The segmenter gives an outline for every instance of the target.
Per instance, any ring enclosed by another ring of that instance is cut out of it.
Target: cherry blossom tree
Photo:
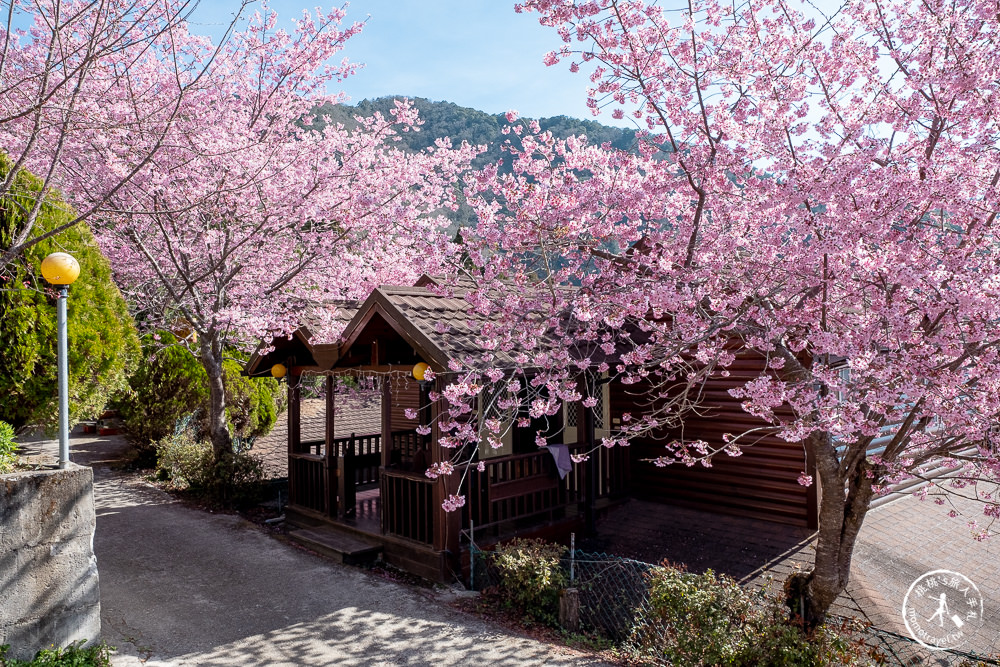
[[[821,485],[815,568],[789,583],[804,595],[806,624],[818,624],[847,583],[854,546],[872,499],[898,480],[919,475],[932,461],[958,468],[937,490],[974,493],[983,502],[984,517],[970,523],[975,538],[986,539],[999,512],[995,490],[1000,468],[995,442],[1000,406],[1000,246],[997,241],[1000,170],[1000,49],[996,5],[978,0],[912,3],[893,0],[849,1],[830,17],[783,0],[749,3],[693,2],[676,10],[637,0],[529,0],[517,9],[536,12],[565,42],[545,60],[591,70],[590,108],[633,118],[647,130],[632,155],[520,128],[513,174],[502,177],[489,168],[469,183],[480,225],[466,236],[466,274],[479,284],[467,297],[484,320],[483,344],[532,374],[531,385],[564,400],[593,400],[573,378],[604,371],[643,392],[647,406],[603,445],[656,434],[697,408],[705,381],[725,375],[738,354],[765,357],[766,369],[731,392],[767,431],[803,445],[818,478],[802,473],[799,483]],[[667,442],[659,464],[706,462],[753,445],[755,433],[732,433],[720,448],[696,439]],[[489,378],[482,361],[448,397],[457,407],[508,371]],[[456,417],[457,446],[479,441]],[[555,402],[535,401],[532,415],[555,414]]]
[[[10,154],[15,166],[0,184],[0,197],[21,209],[24,223],[8,247],[0,248],[0,271],[28,246],[54,236],[88,218],[152,160],[158,149],[171,141],[170,135],[186,94],[203,83],[203,75],[211,66],[215,50],[205,39],[188,33],[185,20],[197,3],[186,0],[49,0],[30,2],[12,0],[2,3],[4,27],[0,35],[0,149]],[[34,224],[44,201],[54,206],[58,199],[71,214],[65,225],[34,235]],[[26,168],[43,181],[38,196],[26,197],[16,190],[14,177]],[[243,9],[237,4],[234,23]],[[229,37],[226,29],[221,44]]]
[[[235,348],[253,348],[258,341],[295,330],[309,311],[314,334],[336,325],[334,300],[363,297],[380,283],[406,283],[439,265],[452,249],[443,233],[449,222],[437,212],[454,203],[454,183],[477,151],[466,145],[453,150],[447,140],[439,140],[433,149],[412,155],[393,146],[400,133],[419,130],[419,120],[409,103],[398,101],[390,117],[359,118],[356,130],[328,123],[322,132],[310,130],[312,109],[332,98],[326,89],[354,70],[352,64],[327,65],[360,26],[340,27],[344,9],[302,16],[290,33],[278,28],[274,12],[259,12],[218,51],[197,88],[188,90],[171,129],[172,142],[157,149],[156,156],[110,197],[93,219],[100,243],[113,264],[117,283],[138,308],[137,317],[147,327],[159,326],[188,333],[186,343],[206,369],[209,383],[208,431],[220,466],[233,454],[225,414],[224,355]],[[150,137],[130,137],[136,157],[147,153]]]

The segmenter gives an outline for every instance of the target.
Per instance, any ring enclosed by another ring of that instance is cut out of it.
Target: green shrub
[[[186,429],[175,435],[163,438],[156,444],[157,460],[157,468],[163,478],[171,481],[176,488],[183,490],[201,491],[211,487],[215,475],[213,450],[210,441],[197,439],[192,431]]]
[[[130,393],[120,402],[119,411],[125,420],[129,437],[140,456],[139,464],[151,464],[157,443],[173,435],[179,422],[192,413],[207,414],[208,388],[207,375],[200,361],[169,332],[160,331],[142,336],[145,361],[129,379]],[[244,443],[267,433],[276,421],[281,390],[274,378],[248,378],[241,375],[242,363],[228,358],[223,364],[227,404],[227,418],[233,438]],[[206,429],[203,424],[199,426],[199,435],[204,435]]]
[[[14,430],[12,426],[4,421],[0,421],[0,474],[11,472],[18,461],[17,449],[17,445],[14,441]]]
[[[179,490],[187,491],[204,500],[228,506],[246,506],[259,501],[263,494],[265,473],[263,465],[259,458],[248,452],[235,452],[230,460],[226,462],[227,469],[220,470],[215,461],[211,443],[206,439],[197,438],[193,429],[183,429],[175,435],[160,440],[156,446],[158,471],[161,478],[168,480]]]
[[[111,667],[110,653],[115,649],[103,642],[90,646],[84,647],[85,640],[80,640],[62,648],[44,649],[38,652],[32,661],[19,660],[7,657],[10,645],[0,645],[0,667]]]
[[[515,539],[497,548],[493,555],[498,574],[498,585],[495,593],[505,605],[525,614],[533,619],[553,626],[557,625],[559,593],[569,582],[559,560],[566,551],[565,547],[540,540],[528,539]]]
[[[125,422],[128,435],[140,456],[139,464],[152,465],[155,454],[155,443],[174,435],[178,419],[194,412],[207,401],[208,393],[205,371],[198,360],[180,344],[174,335],[164,330],[142,336],[143,361],[129,379],[129,393],[118,403],[118,409]]]
[[[233,359],[226,359],[223,363],[224,377],[227,399],[227,417],[232,435],[243,441],[252,440],[269,432],[277,419],[279,399],[282,393],[278,381],[272,377],[258,378],[250,378],[242,375],[243,363]]]
[[[746,667],[761,665],[777,667],[808,665],[841,665],[862,664],[858,647],[832,629],[823,626],[809,636],[789,621],[787,609],[779,598],[763,590],[751,592],[742,589],[736,581],[725,575],[717,575],[710,570],[702,574],[693,574],[671,567],[659,567],[649,574],[651,612],[641,614],[628,643],[637,659],[645,664],[679,666],[720,665]]]
[[[81,265],[80,277],[69,289],[67,329],[68,333],[69,403],[71,423],[100,415],[109,399],[126,388],[126,380],[139,358],[139,345],[134,323],[123,297],[112,281],[110,265],[85,224],[79,224],[32,246],[0,272],[0,380],[0,418],[16,427],[38,424],[54,429],[57,423],[56,305],[55,292],[40,275],[40,262],[53,251],[69,251]],[[0,249],[7,249],[23,226],[23,210],[41,190],[40,182],[24,170],[15,177],[14,193],[0,199]],[[74,218],[70,208],[51,194],[38,216],[32,235],[38,236]],[[0,179],[8,175],[12,162],[0,153]]]

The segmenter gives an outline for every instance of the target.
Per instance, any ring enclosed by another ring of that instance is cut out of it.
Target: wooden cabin
[[[362,303],[341,304],[337,314],[348,323],[338,340],[322,341],[311,335],[307,324],[288,338],[276,339],[249,361],[245,372],[252,376],[268,375],[276,363],[288,368],[288,501],[285,520],[296,530],[292,535],[314,548],[350,561],[381,552],[386,562],[434,581],[465,580],[470,539],[481,547],[517,536],[559,537],[592,529],[602,509],[629,496],[812,527],[816,526],[816,487],[804,488],[795,481],[801,471],[811,472],[800,444],[768,439],[749,447],[740,459],[717,456],[712,468],[673,466],[658,469],[646,460],[662,455],[662,442],[639,438],[628,447],[594,448],[594,444],[620,426],[626,412],[640,414],[631,389],[615,381],[602,384],[597,405],[588,409],[577,403],[564,407],[551,431],[550,445],[565,445],[570,453],[592,453],[561,478],[552,450],[535,445],[536,424],[506,432],[501,448],[480,447],[476,458],[483,465],[433,479],[424,474],[429,465],[447,460],[453,451],[439,445],[438,417],[448,408],[445,399],[431,400],[432,392],[447,385],[456,375],[449,370],[452,360],[467,362],[481,352],[476,344],[478,324],[460,293],[444,297],[428,287],[433,281],[425,277],[413,287],[381,286]],[[764,360],[739,360],[732,376],[707,388],[711,416],[686,424],[685,435],[717,444],[724,434],[754,421],[726,391],[762,365]],[[343,435],[337,424],[336,376],[350,377],[381,397],[381,427],[378,432]],[[314,375],[326,378],[325,438],[303,438],[300,426],[301,389]],[[423,362],[435,372],[434,381],[415,380],[414,367]],[[447,513],[441,505],[452,494],[466,497],[461,509]]]

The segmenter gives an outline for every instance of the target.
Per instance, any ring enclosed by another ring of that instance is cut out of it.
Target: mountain
[[[490,148],[476,160],[475,166],[479,168],[504,157],[502,146],[509,136],[501,133],[503,127],[509,124],[504,114],[492,114],[444,101],[433,101],[422,98],[410,98],[411,102],[418,111],[423,124],[419,132],[400,134],[402,146],[414,151],[432,146],[436,138],[450,137],[455,145],[464,140],[474,145],[486,144]],[[538,119],[542,131],[551,131],[558,139],[576,135],[586,135],[590,144],[610,143],[613,147],[627,150],[631,149],[635,141],[635,130],[607,126],[597,122],[562,116]],[[328,103],[316,108],[317,115],[329,117],[331,122],[339,122],[350,128],[356,125],[355,116],[367,117],[378,111],[387,117],[397,97],[387,96],[371,100],[364,99],[355,105],[336,105]],[[327,123],[319,117],[312,126],[320,130]],[[518,122],[530,122],[530,118],[522,118]]]
[[[437,138],[450,137],[455,146],[464,140],[474,145],[487,145],[488,149],[473,162],[475,169],[502,160],[501,171],[510,171],[511,155],[503,150],[504,143],[514,135],[503,135],[501,129],[509,124],[504,114],[492,114],[444,101],[433,101],[422,98],[408,98],[418,111],[423,124],[419,132],[401,133],[398,145],[414,152],[432,146]],[[604,125],[595,121],[583,120],[564,116],[537,119],[542,131],[551,131],[556,138],[564,138],[575,135],[586,135],[590,144],[608,143],[615,148],[630,150],[634,147],[636,131]],[[365,99],[354,105],[323,104],[315,109],[316,117],[311,127],[322,130],[328,123],[341,123],[350,128],[356,126],[355,116],[366,117],[378,112],[388,116],[397,97],[387,96],[371,100]],[[459,227],[474,224],[474,217],[470,208],[462,201],[459,211],[446,213]],[[521,118],[518,123],[530,122],[530,118]]]

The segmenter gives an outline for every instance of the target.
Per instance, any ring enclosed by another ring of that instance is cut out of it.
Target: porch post
[[[338,475],[338,483],[337,487],[340,503],[340,514],[342,518],[354,518],[356,514],[356,483],[354,457],[356,443],[355,434],[351,433],[350,439],[337,459]]]
[[[823,491],[819,477],[816,471],[815,457],[806,447],[805,460],[805,466],[806,474],[810,476],[816,481],[809,487],[805,489],[806,495],[806,509],[807,527],[815,531],[819,526],[819,510],[820,498]]]
[[[391,463],[392,435],[392,416],[391,403],[392,399],[391,390],[391,374],[386,374],[382,379],[381,404],[381,439],[382,468],[388,468]]]
[[[291,455],[299,451],[300,445],[300,408],[299,401],[300,397],[299,378],[295,373],[291,366],[288,375],[288,406],[287,421],[288,455],[289,503],[298,496],[296,472],[294,462]]]
[[[587,533],[593,535],[596,531],[595,504],[597,492],[597,478],[598,474],[597,463],[598,452],[594,452],[595,442],[595,419],[594,408],[583,407],[582,422],[583,432],[589,456],[586,462],[585,515]],[[585,381],[584,385],[587,390],[585,395],[592,396],[594,391],[603,389],[596,381],[592,384]]]
[[[288,444],[290,453],[298,452],[300,449],[300,376],[296,375],[290,373],[288,383]]]
[[[335,437],[335,416],[334,379],[332,375],[327,375],[325,383],[325,460],[324,464],[325,514],[331,517],[336,516],[338,508],[337,485],[338,470],[336,466]]]
[[[453,474],[441,476],[433,486],[433,506],[431,510],[434,514],[434,550],[449,552],[450,557],[447,561],[456,572],[461,572],[460,549],[460,535],[462,527],[462,510],[447,512],[441,507],[448,495],[460,493],[461,476],[457,471]],[[430,403],[430,417],[432,426],[431,443],[429,450],[429,463],[442,462],[449,457],[449,450],[439,445],[440,434],[438,417],[446,399],[440,398]],[[452,574],[446,571],[441,574],[446,577]]]

